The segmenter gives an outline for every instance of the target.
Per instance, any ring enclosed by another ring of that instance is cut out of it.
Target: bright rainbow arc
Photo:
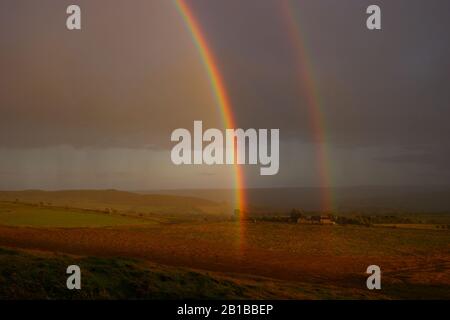
[[[318,162],[318,172],[321,186],[324,190],[321,196],[322,211],[331,211],[333,207],[332,195],[330,191],[331,184],[330,171],[328,161],[328,152],[326,144],[325,122],[319,94],[315,82],[311,66],[308,62],[309,58],[305,45],[305,36],[300,32],[301,28],[296,18],[293,13],[295,11],[290,4],[290,0],[284,0],[282,3],[284,13],[287,18],[288,27],[294,48],[298,55],[298,67],[301,80],[305,86],[304,90],[310,111],[311,122],[316,146],[316,158]],[[233,115],[231,106],[222,77],[218,69],[217,64],[198,23],[192,11],[184,0],[174,0],[176,6],[187,26],[197,47],[208,75],[213,92],[223,120],[225,128],[235,128],[235,121]],[[242,170],[239,165],[235,165],[235,196],[236,206],[240,211],[241,221],[244,217],[245,209],[244,179]]]
[[[283,14],[285,15],[295,52],[298,54],[298,68],[301,82],[304,84],[303,90],[306,96],[307,104],[309,108],[310,120],[316,146],[316,159],[318,162],[318,173],[323,191],[321,195],[321,203],[322,211],[329,212],[333,210],[333,196],[330,190],[331,184],[331,172],[328,160],[328,155],[325,122],[320,97],[313,74],[309,56],[305,44],[305,37],[301,31],[302,29],[298,22],[298,20],[294,15],[295,9],[291,3],[291,0],[282,0],[282,6]]]
[[[224,128],[235,128],[235,122],[230,101],[224,83],[213,54],[207,43],[206,39],[190,7],[186,4],[185,0],[174,0],[176,6],[185,23],[189,30],[200,55],[203,64],[207,72],[211,87],[213,92],[224,123]],[[244,188],[244,177],[241,165],[234,165],[235,175],[235,204],[240,213],[240,218],[242,221],[246,210]]]

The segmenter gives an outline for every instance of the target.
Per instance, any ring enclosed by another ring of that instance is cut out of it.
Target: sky
[[[225,1],[185,0],[196,17],[216,60],[230,99],[237,127],[246,128],[280,128],[280,172],[274,176],[259,176],[259,166],[244,167],[246,187],[321,186],[317,146],[308,101],[308,83],[312,83],[323,115],[322,123],[327,153],[326,161],[332,186],[375,185],[446,185],[450,179],[450,89],[450,43],[448,39],[450,2],[434,0],[367,1],[363,0],[229,0]],[[187,27],[172,1],[160,0],[108,1],[2,0],[0,7],[0,189],[56,189],[107,188],[135,190],[194,188],[224,188],[233,186],[233,169],[229,166],[174,166],[170,159],[170,133],[177,128],[192,128],[194,120],[202,120],[205,127],[224,128],[201,58]],[[78,4],[82,10],[82,31],[67,31],[65,24],[68,4]],[[382,8],[382,31],[369,31],[366,27],[366,7],[376,3]],[[305,55],[298,55],[298,42],[304,47]],[[295,17],[295,24],[289,23],[289,16]]]

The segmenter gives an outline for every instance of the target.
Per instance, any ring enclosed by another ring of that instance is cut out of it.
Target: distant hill
[[[321,211],[321,196],[325,191],[333,196],[335,211],[342,212],[375,213],[430,212],[450,212],[450,187],[428,187],[362,186],[360,187],[344,187],[327,189],[302,187],[298,188],[276,188],[246,189],[245,192],[250,211],[259,213],[288,212],[293,208],[299,208],[309,211]],[[37,204],[41,203],[62,206],[100,210],[112,209],[123,212],[133,213],[183,214],[232,215],[235,191],[228,189],[188,189],[184,190],[164,190],[133,192],[110,190],[84,190],[50,191],[31,190],[23,191],[0,191],[0,201],[16,201]]]
[[[361,186],[359,187],[317,188],[309,187],[287,188],[257,188],[245,190],[247,200],[252,210],[259,211],[281,210],[286,212],[293,208],[300,208],[310,211],[321,210],[321,195],[326,192],[332,195],[335,208],[339,211],[357,211],[363,213],[407,212],[450,212],[450,187],[444,186],[421,187],[385,186]],[[218,189],[214,190],[163,190],[142,192],[148,194],[161,193],[174,195],[198,197],[218,202],[225,201],[232,203],[234,191],[230,189]]]
[[[26,191],[0,191],[0,201],[17,201],[27,203],[51,205],[52,206],[64,206],[78,208],[101,210],[114,210],[126,212],[153,213],[186,214],[232,214],[233,210],[227,205],[209,200],[190,196],[151,194],[139,194],[130,192],[113,190],[79,190],[57,191],[28,190]]]

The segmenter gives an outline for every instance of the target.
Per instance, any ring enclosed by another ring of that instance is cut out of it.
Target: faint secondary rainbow
[[[219,109],[225,128],[236,128],[231,104],[224,83],[213,54],[208,44],[199,24],[192,11],[185,0],[174,0],[176,6],[185,23],[188,28],[200,55],[204,66],[207,72],[211,87],[215,97],[216,103]],[[241,221],[246,210],[244,188],[244,178],[241,166],[236,164],[234,165],[235,175],[235,204],[240,212]]]
[[[300,26],[298,17],[295,16],[296,9],[291,0],[281,0],[283,13],[286,18],[291,39],[295,51],[298,56],[298,73],[303,86],[303,90],[305,94],[310,116],[310,121],[312,128],[316,149],[317,169],[320,181],[320,184],[323,189],[321,196],[321,206],[323,211],[331,211],[333,208],[333,197],[330,190],[331,184],[331,173],[330,166],[328,161],[329,157],[327,147],[327,140],[325,127],[325,121],[322,108],[321,101],[312,69],[311,61],[305,43],[305,37]]]

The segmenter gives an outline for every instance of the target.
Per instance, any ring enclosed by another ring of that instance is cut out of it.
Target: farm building
[[[319,216],[303,216],[299,218],[298,217],[297,223],[302,224],[313,224],[328,225],[332,225],[336,224],[332,217],[333,216],[325,215],[321,215]]]

